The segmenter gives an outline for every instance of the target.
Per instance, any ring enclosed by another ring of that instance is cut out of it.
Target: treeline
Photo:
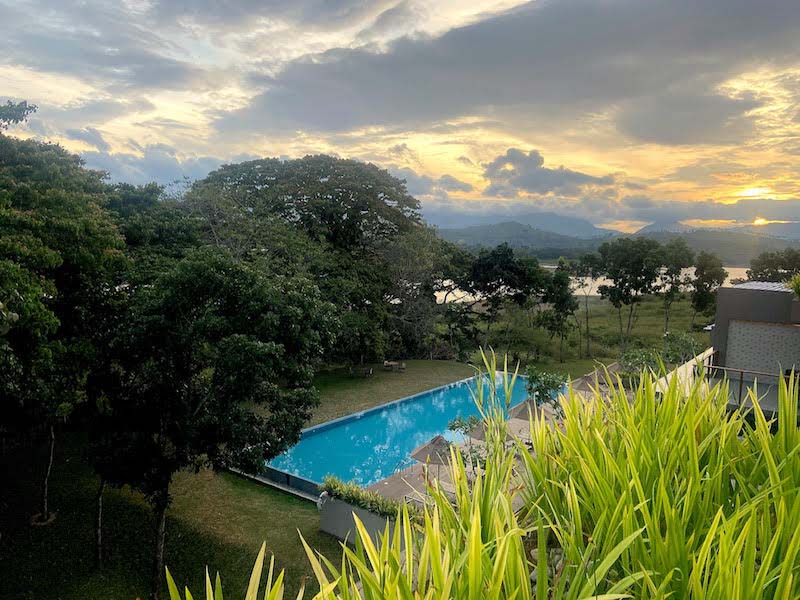
[[[747,272],[748,279],[758,281],[785,282],[800,274],[800,250],[791,248],[788,248],[781,251],[768,251],[762,253],[751,261],[750,266]]]
[[[180,470],[205,466],[259,472],[264,463],[295,443],[318,400],[312,377],[322,362],[361,362],[391,355],[403,356],[429,353],[440,312],[435,293],[451,288],[453,264],[468,270],[471,257],[438,239],[419,219],[417,200],[408,194],[404,184],[373,165],[316,155],[293,161],[263,160],[223,167],[190,187],[180,198],[169,198],[159,185],[106,184],[105,174],[86,169],[79,158],[54,145],[0,135],[0,432],[5,450],[46,439],[49,452],[39,500],[31,500],[34,525],[48,524],[57,517],[47,491],[59,434],[66,428],[86,432],[85,457],[99,477],[94,528],[97,568],[103,567],[103,494],[107,486],[128,486],[144,494],[154,511],[152,595],[157,598],[162,581],[165,531],[172,476]]]

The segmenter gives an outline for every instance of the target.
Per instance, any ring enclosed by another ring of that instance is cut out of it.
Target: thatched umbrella
[[[417,448],[411,453],[411,457],[420,462],[433,464],[444,465],[449,464],[451,444],[441,435],[436,435],[435,437]]]
[[[549,403],[536,406],[532,401],[528,400],[513,407],[508,411],[509,419],[523,419],[528,420],[530,415],[536,415],[539,411],[546,420],[552,420],[556,418],[556,414],[553,405]]]
[[[530,440],[530,422],[527,418],[510,418],[505,423],[509,436],[526,440]],[[486,440],[486,432],[485,425],[483,422],[474,429],[469,434],[474,440]]]

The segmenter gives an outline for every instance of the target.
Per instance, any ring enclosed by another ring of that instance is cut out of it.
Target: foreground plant
[[[570,394],[564,403],[565,418],[561,428],[548,427],[542,422],[532,423],[533,452],[523,454],[521,495],[525,498],[521,521],[529,525],[544,522],[548,535],[545,542],[564,553],[563,568],[552,581],[556,588],[579,573],[580,565],[601,560],[633,533],[642,531],[621,554],[613,569],[617,577],[634,576],[634,597],[659,598],[800,598],[800,431],[797,426],[797,392],[793,383],[780,385],[780,412],[777,425],[767,422],[753,395],[753,412],[727,412],[727,386],[708,387],[700,378],[686,394],[674,381],[659,395],[652,377],[644,376],[636,392],[626,393],[619,383],[608,396],[587,404]]]
[[[446,492],[438,481],[431,481],[420,515],[412,517],[406,505],[378,538],[373,540],[357,518],[354,547],[343,546],[343,560],[337,565],[305,546],[319,590],[313,597],[320,600],[439,599],[467,598],[560,600],[630,598],[760,599],[800,597],[800,438],[795,384],[780,384],[780,417],[775,433],[756,404],[751,414],[726,412],[726,387],[708,388],[700,381],[686,393],[673,384],[657,396],[654,378],[644,375],[638,390],[626,393],[620,382],[609,395],[587,405],[571,393],[563,402],[564,420],[558,427],[536,416],[531,423],[532,451],[521,440],[509,441],[501,396],[509,397],[517,376],[505,367],[499,377],[495,356],[484,357],[487,374],[478,380],[475,398],[485,421],[487,460],[473,472],[460,453],[451,451],[452,492]],[[283,572],[274,577],[274,563],[271,559],[265,587],[260,582],[264,559],[263,547],[252,574],[247,600],[254,600],[261,589],[268,600],[283,598]],[[206,600],[221,600],[221,588],[207,577]],[[176,586],[168,574],[172,600],[182,600]]]

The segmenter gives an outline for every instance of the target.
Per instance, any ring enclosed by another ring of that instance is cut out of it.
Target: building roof
[[[749,281],[743,283],[731,286],[736,289],[742,289],[757,290],[775,292],[785,292],[790,293],[791,291],[784,282]]]

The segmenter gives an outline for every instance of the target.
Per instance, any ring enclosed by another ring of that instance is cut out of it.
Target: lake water
[[[725,286],[730,285],[730,281],[736,279],[747,279],[747,273],[748,267],[729,267],[724,267],[728,274],[727,278],[724,284]],[[608,279],[604,278],[594,280],[590,294],[590,295],[595,296],[599,295],[597,289],[602,285],[610,285],[611,283]],[[694,275],[694,268],[684,269],[684,274],[692,276]],[[577,288],[581,280],[586,278],[572,278]],[[555,269],[555,265],[541,265],[550,270]],[[577,294],[582,294],[582,290],[577,290]]]
[[[725,266],[728,276],[724,284],[729,285],[731,280],[736,279],[747,279],[747,267],[733,267]],[[473,296],[459,290],[448,295],[447,302],[470,302],[474,300]],[[604,278],[600,278],[593,282],[590,296],[598,296],[597,288],[602,285],[608,285],[612,282]],[[439,303],[443,303],[445,294],[441,293],[437,293],[436,298]],[[552,270],[556,268],[556,265],[550,264],[542,264],[544,268]],[[685,274],[694,275],[694,268],[685,269]],[[576,288],[581,278],[572,278]],[[581,290],[576,290],[579,295],[583,293]]]

